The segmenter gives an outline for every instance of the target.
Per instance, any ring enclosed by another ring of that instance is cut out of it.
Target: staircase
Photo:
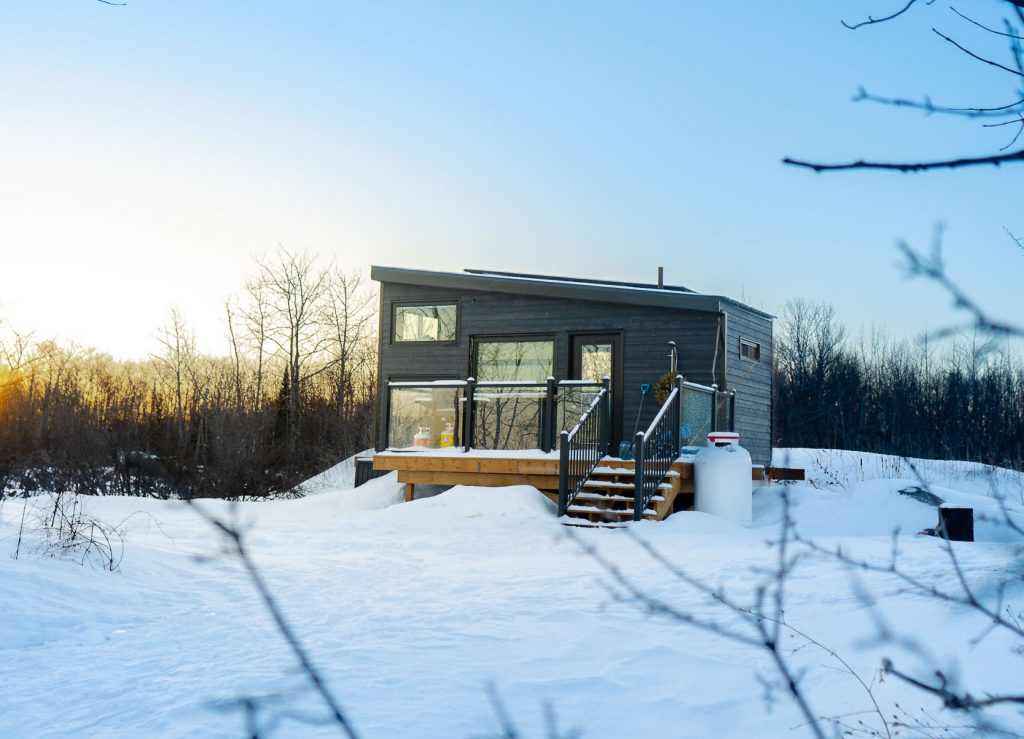
[[[633,462],[618,459],[604,458],[593,471],[561,520],[564,525],[587,527],[617,528],[634,519],[635,472]],[[644,520],[662,520],[672,513],[676,499],[683,487],[681,465],[674,465],[643,513]]]

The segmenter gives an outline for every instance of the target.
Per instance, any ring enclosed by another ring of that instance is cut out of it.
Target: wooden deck
[[[468,452],[454,451],[449,454],[382,452],[373,456],[373,469],[381,471],[397,471],[399,482],[404,483],[406,501],[413,500],[416,485],[467,485],[489,487],[528,485],[536,488],[557,504],[559,480],[559,462],[557,453],[545,454],[529,451],[520,456],[510,452]],[[633,519],[634,462],[605,456],[569,509],[570,516],[596,522],[614,523]],[[674,462],[663,486],[644,515],[647,519],[662,520],[676,511],[693,509],[694,467],[691,461],[680,459]],[[751,474],[756,485],[767,484],[769,479],[804,479],[803,470],[792,469],[778,470],[755,466]]]

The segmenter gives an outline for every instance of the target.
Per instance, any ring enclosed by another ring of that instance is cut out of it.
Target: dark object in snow
[[[355,461],[354,487],[358,487],[373,479],[378,478],[388,473],[391,470],[374,470],[372,464],[373,460],[372,457],[357,457]]]
[[[923,529],[918,535],[929,535],[953,541],[974,541],[973,508],[966,508],[942,506],[938,508],[939,520],[935,528]]]
[[[942,499],[930,492],[918,486],[913,486],[899,490],[899,493],[913,498],[918,501],[935,507],[941,506],[944,502]]]
[[[974,541],[974,531],[973,508],[941,506],[939,510],[939,522],[936,528],[936,535],[954,541]]]

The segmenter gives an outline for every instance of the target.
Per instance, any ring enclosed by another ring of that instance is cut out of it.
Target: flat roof
[[[570,299],[661,307],[717,313],[727,309],[729,305],[737,306],[769,319],[772,315],[724,296],[704,295],[681,286],[658,286],[654,284],[530,274],[469,269],[462,272],[446,272],[379,266],[371,266],[371,279],[377,281],[426,286],[566,298]]]

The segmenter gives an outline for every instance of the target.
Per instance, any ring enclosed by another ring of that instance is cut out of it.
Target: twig
[[[800,687],[799,680],[783,654],[781,646],[781,628],[789,628],[785,621],[785,583],[797,560],[788,553],[788,543],[793,541],[793,523],[789,511],[789,497],[783,492],[784,508],[781,534],[777,543],[778,555],[775,567],[769,571],[769,580],[757,588],[753,606],[739,606],[721,590],[713,588],[702,581],[687,574],[667,561],[648,544],[633,536],[634,540],[657,561],[666,566],[675,577],[739,616],[754,630],[754,635],[749,635],[710,619],[702,618],[677,608],[646,592],[624,574],[618,566],[601,555],[594,546],[585,542],[574,532],[567,531],[565,535],[571,539],[602,568],[627,595],[634,604],[638,604],[651,614],[662,616],[726,638],[737,643],[767,651],[782,683],[815,737],[824,739],[825,733],[818,718]]]
[[[278,605],[262,575],[249,555],[241,530],[235,525],[224,522],[203,509],[190,499],[185,500],[202,517],[221,533],[241,563],[257,591],[265,607],[272,617],[279,632],[286,641],[307,677],[327,707],[334,721],[349,739],[358,739],[358,735],[338,702],[327,687],[325,682]]]
[[[1024,251],[1024,238],[1018,237],[1014,234],[1007,228],[1004,225],[1003,229],[1014,243]]]
[[[939,681],[939,685],[930,685],[914,678],[896,669],[891,661],[886,658],[883,662],[883,669],[887,674],[891,674],[920,689],[941,698],[945,707],[955,710],[963,710],[970,711],[995,705],[1010,703],[1024,703],[1024,695],[989,695],[984,698],[975,698],[966,692],[958,693],[948,688],[948,680],[942,671],[936,671],[935,675]]]
[[[854,102],[866,101],[896,107],[903,107],[920,110],[930,114],[944,114],[961,116],[971,118],[1003,115],[1012,111],[1013,108],[1024,106],[1024,97],[1009,104],[991,107],[957,107],[936,105],[927,97],[923,102],[900,98],[889,98],[871,94],[861,87],[858,92],[853,98]]]
[[[956,47],[969,56],[977,60],[1008,72],[1017,76],[1024,77],[1022,72],[1003,65],[974,53],[964,47],[953,39],[942,33],[933,27],[932,31]]]
[[[937,283],[951,296],[955,308],[967,312],[973,317],[975,327],[985,333],[1002,336],[1024,336],[1024,328],[1011,324],[993,319],[961,288],[947,275],[941,255],[942,243],[942,228],[936,228],[931,257],[927,257],[917,252],[905,242],[901,241],[897,246],[907,260],[907,269],[910,276],[922,276]]]
[[[841,20],[841,24],[848,29],[855,30],[864,26],[887,22],[907,12],[918,0],[908,0],[907,5],[888,16],[877,19],[869,15],[866,20],[853,24],[848,23],[844,20]],[[926,4],[930,4],[935,0],[930,0]]]
[[[1018,126],[1018,130],[1010,141],[998,150],[1004,151],[1015,144],[1024,128],[1024,114],[1019,114],[1018,119],[1013,119],[997,123],[983,124],[985,128],[999,127],[1016,123]]]
[[[954,7],[950,5],[950,10],[968,22],[993,34],[1014,39],[1024,40],[1024,36],[1015,35],[1015,34],[1007,32],[1002,32],[992,29],[969,17],[962,13]]]

